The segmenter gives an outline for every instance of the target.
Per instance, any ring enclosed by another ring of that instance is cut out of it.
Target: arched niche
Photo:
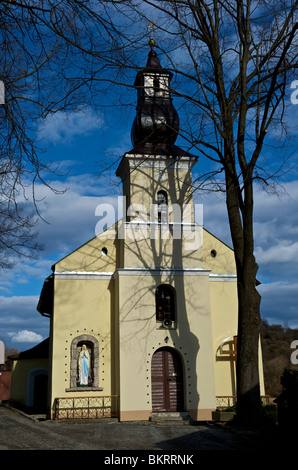
[[[73,389],[93,388],[98,388],[99,382],[99,347],[98,340],[94,337],[88,334],[84,334],[78,336],[74,338],[71,344],[71,359],[70,382],[70,388]],[[80,384],[79,375],[79,357],[84,345],[86,348],[90,361],[89,366],[88,383],[83,386]]]

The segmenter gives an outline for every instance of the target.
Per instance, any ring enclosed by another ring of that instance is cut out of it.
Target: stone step
[[[158,413],[151,413],[150,420],[152,423],[165,424],[189,424],[192,420],[192,419],[188,414],[187,412],[162,412]]]

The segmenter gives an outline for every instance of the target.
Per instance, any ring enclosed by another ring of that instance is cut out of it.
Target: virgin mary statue
[[[84,386],[88,385],[88,377],[90,369],[90,357],[89,352],[85,344],[84,344],[80,353],[79,356],[78,363],[79,361],[79,379],[80,385]]]

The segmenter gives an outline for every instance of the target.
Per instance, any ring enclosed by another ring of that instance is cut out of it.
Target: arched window
[[[168,200],[166,191],[160,190],[157,194],[158,215],[158,222],[161,223],[168,223]]]
[[[176,311],[175,313],[176,308],[175,289],[168,285],[163,284],[158,286],[156,290],[156,322],[162,322],[165,327],[173,326],[176,320]]]

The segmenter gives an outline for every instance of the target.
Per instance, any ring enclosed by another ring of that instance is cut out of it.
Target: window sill
[[[161,324],[156,326],[156,330],[176,330],[177,328],[177,326],[174,322],[173,325],[169,326],[165,326]]]
[[[67,392],[75,392],[92,391],[103,391],[103,387],[76,387],[72,388],[68,388],[64,390]]]

